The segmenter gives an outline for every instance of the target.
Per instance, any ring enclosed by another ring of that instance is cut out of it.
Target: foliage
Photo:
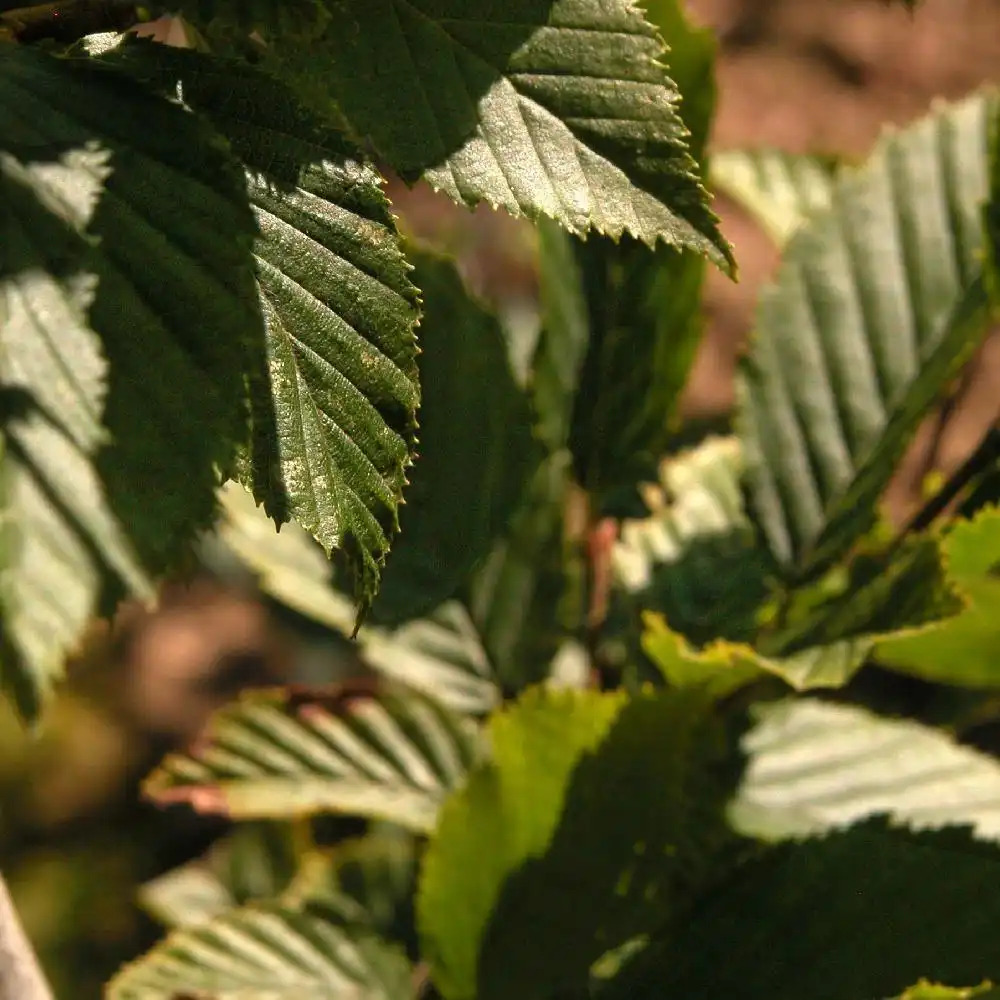
[[[141,14],[131,4],[70,1],[0,11],[0,663],[3,683],[24,720],[34,723],[89,620],[193,564],[205,539],[255,577],[260,593],[350,655],[358,677],[245,692],[145,780],[147,798],[234,822],[209,853],[145,884],[140,900],[170,933],[110,982],[110,999],[352,997],[362,1000],[708,996],[922,1000],[993,996],[1000,973],[999,769],[989,688],[997,687],[1000,529],[990,437],[905,527],[888,519],[879,504],[919,424],[986,337],[997,301],[1000,102],[985,90],[886,133],[863,164],[761,149],[705,155],[715,104],[713,37],[689,23],[679,0],[182,1],[184,48],[119,33]],[[515,364],[515,336],[488,300],[469,293],[461,264],[404,236],[384,190],[387,176],[522,217],[537,235],[538,325]],[[761,295],[729,431],[703,436],[685,422],[681,400],[704,331],[700,304],[708,267],[736,273],[706,190],[710,183],[741,203],[780,249],[780,267]]]

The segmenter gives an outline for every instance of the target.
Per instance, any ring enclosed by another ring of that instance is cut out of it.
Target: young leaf
[[[435,985],[447,999],[519,997],[535,1000],[586,987],[590,966],[606,952],[661,923],[684,886],[696,883],[728,837],[718,815],[728,785],[719,768],[725,756],[701,696],[688,693],[647,694],[627,703],[622,695],[534,688],[508,712],[495,716],[490,727],[492,759],[473,772],[466,787],[447,803],[425,859],[418,898],[418,926]]]
[[[610,1000],[651,1000],[666,997],[739,997],[743,1000],[834,1000],[896,996],[923,976],[939,982],[977,982],[1000,978],[1000,949],[994,929],[1000,917],[1000,853],[994,845],[977,843],[960,829],[919,833],[885,828],[881,822],[871,822],[844,832],[771,849],[743,865],[697,907],[681,915],[661,937],[630,963],[602,994]]]
[[[763,293],[757,317],[757,336],[743,374],[742,433],[750,476],[752,508],[772,552],[790,578],[814,577],[834,562],[873,524],[875,505],[904,446],[932,401],[983,337],[989,317],[980,261],[983,242],[980,208],[988,192],[987,138],[997,109],[993,98],[981,95],[938,110],[909,129],[885,137],[865,167],[843,171],[835,184],[831,210],[814,214],[789,242],[776,284]]]
[[[992,988],[989,983],[974,987],[957,988],[930,983],[925,980],[903,992],[896,1000],[973,1000],[977,998],[981,1000],[1000,1000],[1000,990]]]
[[[209,131],[178,107],[139,90],[130,82],[28,49],[6,46],[0,54],[0,311],[3,336],[0,387],[3,397],[4,570],[2,576],[4,678],[28,718],[35,716],[63,655],[95,608],[108,567],[113,588],[148,593],[139,558],[154,572],[164,569],[213,513],[217,466],[230,466],[245,422],[242,382],[250,343],[261,325],[253,291],[250,246],[254,227],[241,177]]]
[[[254,248],[258,289],[266,327],[266,349],[251,377],[252,440],[241,478],[276,521],[298,520],[329,551],[345,548],[356,575],[356,591],[365,605],[377,590],[381,564],[397,527],[397,510],[415,442],[416,410],[419,397],[414,329],[418,301],[379,175],[342,136],[301,107],[286,88],[249,67],[190,51],[128,40],[103,49],[102,58],[170,91],[179,87],[186,104],[207,118],[227,139],[246,167],[249,193],[261,231]]]
[[[989,687],[1000,685],[1000,666],[996,654],[1000,631],[1000,523],[1000,508],[985,508],[973,521],[958,521],[946,534],[942,543],[949,578],[954,581],[968,602],[966,609],[956,617],[912,636],[890,637],[877,645],[876,656],[886,666],[930,680],[951,684]]]
[[[422,176],[460,202],[471,206],[483,201],[535,219],[548,216],[580,236],[593,229],[616,238],[626,233],[651,245],[658,241],[703,252],[729,271],[732,253],[719,233],[686,144],[688,136],[676,108],[678,92],[663,66],[664,48],[655,30],[629,0],[593,4],[587,0],[519,0],[501,5],[463,0],[378,0],[367,5],[333,4],[322,43],[278,50],[276,63],[283,72],[296,74],[313,93],[322,88],[332,94],[357,133],[370,137],[377,151],[408,180]]]
[[[317,915],[270,904],[231,911],[205,924],[175,931],[141,959],[123,969],[107,988],[107,1000],[178,1000],[182,997],[210,997],[214,1000],[305,1000],[343,1000],[347,995],[358,1000],[402,1000],[413,995],[410,967],[405,957],[364,929],[337,925]]]
[[[830,208],[836,171],[835,162],[824,158],[791,154],[772,149],[754,151],[733,150],[715,153],[712,159],[711,178],[715,186],[737,201],[762,227],[779,247],[783,246],[804,221],[813,214]]]
[[[756,724],[742,739],[748,767],[728,813],[735,828],[746,835],[772,840],[800,837],[842,827],[877,813],[914,828],[939,827],[950,824],[968,824],[978,837],[1000,840],[1000,764],[990,756],[960,745],[944,733],[913,721],[883,719],[862,708],[810,700],[785,701],[755,707]]]
[[[425,308],[420,327],[420,380],[424,390],[420,413],[420,454],[414,468],[400,519],[401,535],[389,557],[384,585],[373,607],[373,620],[394,626],[428,612],[452,596],[502,532],[539,456],[531,431],[531,418],[527,398],[515,381],[509,365],[503,333],[495,317],[469,296],[453,263],[426,252],[410,252]]]
[[[440,803],[451,789],[461,782],[477,754],[478,743],[474,729],[433,702],[415,694],[376,696],[359,688],[346,688],[326,698],[276,693],[252,694],[217,713],[204,739],[187,754],[171,754],[147,780],[144,792],[158,803],[189,802],[196,810],[242,818],[263,818],[336,812],[383,818],[423,833],[433,828]]]

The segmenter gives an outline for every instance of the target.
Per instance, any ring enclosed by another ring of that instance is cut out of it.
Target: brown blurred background
[[[149,944],[158,930],[134,906],[137,883],[201,851],[223,827],[178,809],[161,814],[137,801],[137,781],[161,752],[192,737],[210,710],[244,685],[289,677],[326,678],[339,656],[320,631],[258,599],[250,580],[209,547],[205,573],[193,581],[168,587],[157,612],[125,609],[113,630],[95,627],[40,737],[25,737],[7,713],[0,713],[0,861],[60,997],[94,999],[113,969]],[[864,155],[884,123],[905,123],[928,108],[936,96],[955,98],[1000,75],[1000,0],[927,0],[915,17],[874,0],[690,0],[692,13],[718,32],[720,105],[714,134],[715,149],[769,145],[794,150]],[[443,240],[459,254],[468,280],[514,323],[531,327],[535,296],[530,229],[493,213],[460,211],[422,188],[410,192],[393,184],[391,194],[406,229]],[[775,251],[734,205],[721,199],[717,205],[742,270],[739,285],[713,274],[704,306],[710,326],[687,393],[685,410],[698,417],[723,412],[731,405],[733,365],[750,329],[754,296],[775,265]],[[959,385],[944,420],[932,414],[891,494],[893,510],[904,513],[925,470],[953,468],[1000,409],[1000,340],[993,337]]]

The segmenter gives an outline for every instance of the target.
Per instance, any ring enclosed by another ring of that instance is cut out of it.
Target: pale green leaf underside
[[[332,80],[339,105],[358,132],[371,137],[380,153],[406,177],[422,176],[457,200],[471,206],[483,201],[534,218],[548,215],[579,235],[592,229],[616,237],[626,232],[651,244],[659,240],[704,252],[728,269],[731,263],[729,248],[719,234],[686,144],[687,133],[676,110],[677,92],[661,63],[666,51],[655,30],[629,0],[525,0],[477,7],[462,0],[377,0],[369,4],[333,4],[324,46],[302,54],[278,54],[314,87],[317,73]]]
[[[424,833],[433,828],[440,803],[453,787],[460,783],[478,751],[477,735],[468,725],[433,702],[415,694],[378,696],[347,691],[326,704],[321,697],[292,701],[281,695],[251,695],[216,715],[209,735],[191,754],[170,754],[146,782],[146,793],[158,801],[185,801],[201,811],[223,813],[237,818],[267,818],[333,812],[382,818]]]
[[[908,438],[944,385],[985,334],[987,309],[979,258],[983,242],[980,210],[987,193],[987,137],[995,106],[991,98],[979,95],[957,105],[944,107],[905,131],[888,134],[864,168],[842,171],[834,188],[831,210],[815,213],[790,241],[775,285],[764,291],[757,316],[757,335],[743,374],[741,417],[754,512],[773,554],[793,576],[815,574],[836,559],[872,523],[875,505]]]
[[[992,757],[956,743],[947,734],[912,721],[881,718],[862,708],[805,700],[781,702],[756,708],[756,723],[742,741],[748,761],[744,779],[730,807],[730,820],[741,833],[770,840],[799,837],[846,826],[873,814],[887,814],[895,821],[917,829],[968,823],[979,837],[1000,840],[1000,766]]]
[[[221,1000],[342,1000],[403,1000],[412,995],[409,965],[403,956],[365,931],[335,925],[314,915],[276,906],[263,906],[231,911],[206,924],[176,931],[141,959],[123,969],[107,988],[107,1000],[176,1000],[181,997]]]
[[[772,149],[755,150],[730,150],[713,154],[711,165],[711,179],[714,185],[739,203],[760,224],[779,247],[784,245],[804,220],[813,213],[830,207],[835,170],[831,163],[817,157],[792,154]]]

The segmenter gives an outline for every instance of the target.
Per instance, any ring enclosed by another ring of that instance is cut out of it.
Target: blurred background
[[[286,680],[331,680],[352,668],[348,654],[323,631],[259,596],[251,578],[217,545],[207,539],[200,568],[189,580],[166,587],[159,608],[151,612],[126,606],[112,626],[95,626],[69,669],[69,677],[40,735],[25,735],[13,717],[0,707],[0,863],[58,996],[80,1000],[96,998],[112,972],[155,941],[160,929],[136,904],[139,884],[204,851],[226,827],[182,808],[157,810],[141,802],[137,784],[162,753],[195,737],[211,711],[245,686]],[[690,0],[691,14],[719,34],[719,107],[712,148],[775,146],[796,152],[829,152],[860,157],[869,149],[883,123],[906,123],[929,107],[936,96],[953,99],[1000,75],[1000,0],[927,0],[916,16],[871,0]],[[425,188],[390,187],[404,229],[444,244],[459,256],[467,280],[515,328],[533,328],[536,293],[531,229],[503,216],[457,209]],[[732,403],[734,363],[748,335],[756,293],[775,267],[775,254],[766,238],[731,204],[720,198],[717,207],[740,264],[739,285],[713,274],[705,301],[708,331],[687,392],[684,413],[697,419],[724,415]],[[894,512],[905,514],[926,471],[953,469],[1000,410],[1000,337],[990,338],[942,411],[930,416],[888,498]]]

